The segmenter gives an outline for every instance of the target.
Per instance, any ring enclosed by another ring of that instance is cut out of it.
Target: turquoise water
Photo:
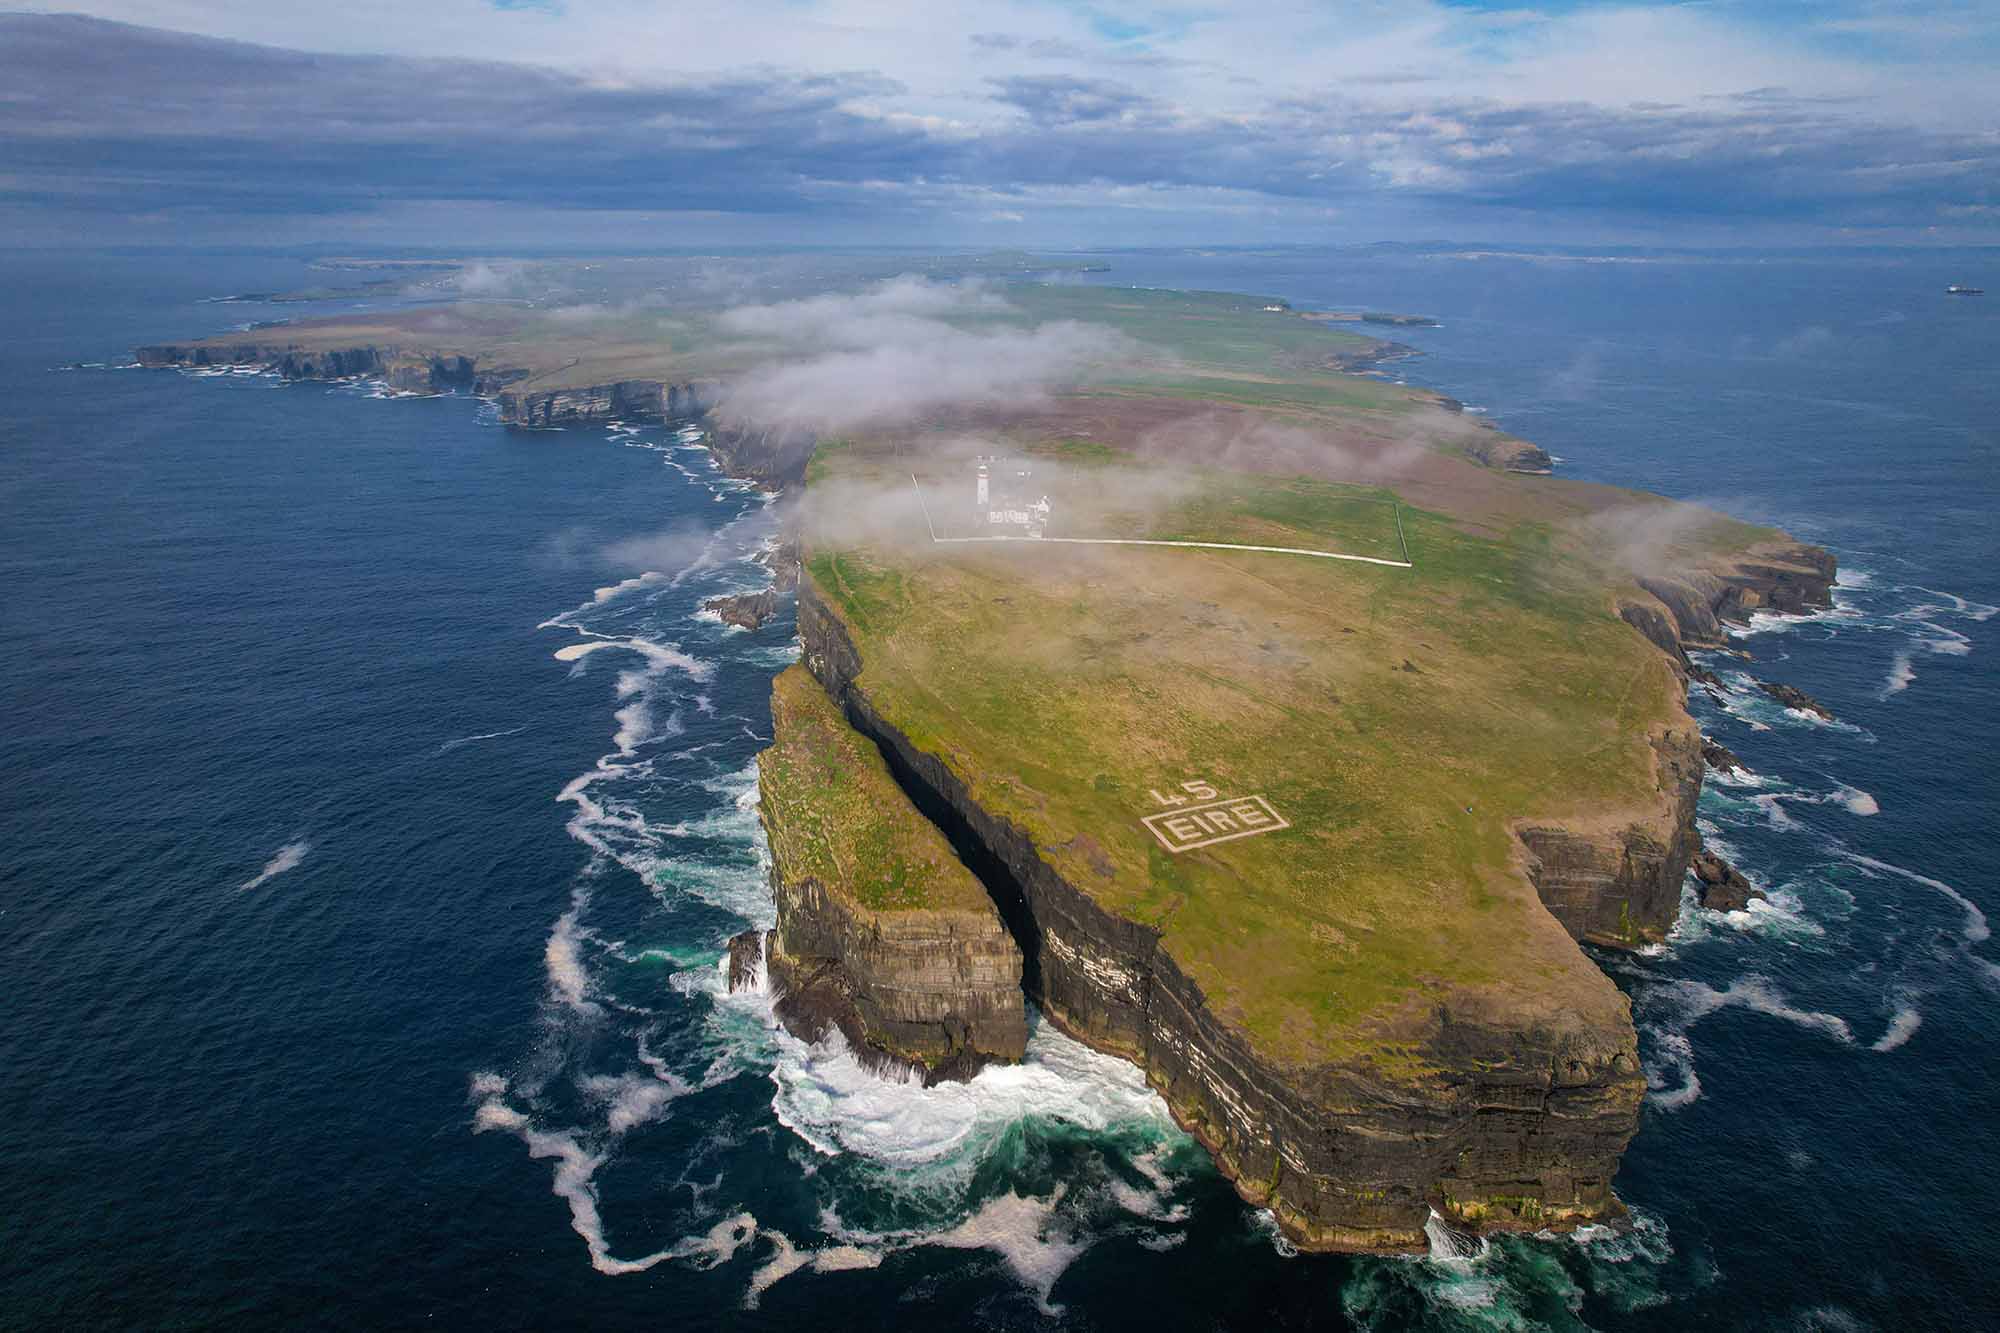
[[[759,585],[769,509],[659,428],[509,433],[477,401],[114,368],[132,344],[298,312],[200,304],[218,293],[303,285],[289,260],[9,262],[0,349],[0,689],[10,721],[0,745],[0,950],[7,972],[0,1079],[0,1322],[621,1324],[1100,1327],[1889,1327],[1993,1323],[2000,1299],[1987,1206],[1997,976],[1981,910],[1993,903],[1996,388],[1997,309],[1936,294],[1966,272],[1917,263],[1592,265],[1404,255],[1115,255],[1105,280],[1228,288],[1439,315],[1444,327],[1397,334],[1428,354],[1400,366],[1561,455],[1567,473],[1712,500],[1834,547],[1847,571],[1835,614],[1763,626],[1751,669],[1809,689],[1843,720],[1815,726],[1738,687],[1697,711],[1758,776],[1704,795],[1702,819],[1775,904],[1739,918],[1691,911],[1660,956],[1602,960],[1634,998],[1653,1094],[1618,1186],[1640,1221],[1625,1237],[1504,1241],[1465,1258],[1374,1262],[1292,1256],[1178,1133],[1132,1070],[1038,1029],[1028,1065],[933,1091],[888,1086],[772,1030],[762,997],[720,994],[720,943],[771,912],[751,797],[770,675],[794,655],[789,620],[746,635],[697,614],[702,597]]]

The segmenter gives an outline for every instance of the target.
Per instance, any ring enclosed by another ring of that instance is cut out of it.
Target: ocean
[[[1831,612],[1757,621],[1695,712],[1751,773],[1704,791],[1703,832],[1771,895],[1750,913],[1685,912],[1665,949],[1599,959],[1632,997],[1651,1093],[1617,1186],[1637,1222],[1628,1233],[1509,1240],[1407,1260],[1299,1256],[1220,1178],[1131,1068],[1037,1027],[1026,1064],[929,1091],[887,1084],[773,1029],[763,997],[723,993],[723,941],[772,917],[753,793],[770,676],[797,655],[789,616],[747,633],[699,611],[703,598],[759,586],[775,522],[765,500],[660,426],[509,432],[479,400],[125,368],[131,346],[325,309],[210,301],[311,282],[294,258],[78,256],[0,258],[0,699],[0,954],[8,983],[0,1016],[0,1325],[871,1327],[1623,1329],[2000,1326],[1992,1125],[2000,949],[1988,936],[2000,787],[2000,571],[2000,306],[1941,289],[1990,276],[1945,257],[1562,259],[1439,249],[1111,254],[1091,281],[1252,291],[1310,306],[1421,312],[1441,326],[1393,332],[1423,352],[1388,372],[1447,392],[1560,457],[1562,473],[1703,500],[1834,549],[1844,572]],[[1806,688],[1840,720],[1792,715],[1750,685],[1749,672]]]

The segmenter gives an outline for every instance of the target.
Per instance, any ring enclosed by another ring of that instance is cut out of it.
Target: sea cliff
[[[1043,1013],[1079,1039],[1137,1062],[1183,1124],[1203,1141],[1245,1198],[1271,1208],[1289,1236],[1308,1248],[1394,1252],[1422,1249],[1431,1211],[1472,1229],[1564,1228],[1623,1215],[1610,1183],[1633,1131],[1644,1089],[1627,1008],[1599,973],[1612,1022],[1553,1011],[1530,1021],[1473,1004],[1441,1004],[1396,1037],[1411,1053],[1395,1078],[1369,1058],[1285,1066],[1266,1057],[1210,1004],[1151,928],[1105,911],[1051,865],[1024,830],[978,806],[947,759],[925,751],[883,718],[867,690],[863,663],[843,624],[808,578],[800,584],[800,629],[807,665],[859,732],[879,742],[903,786],[981,871],[1027,955],[1026,984]]]
[[[395,389],[415,393],[467,392],[495,400],[504,424],[528,427],[554,427],[610,420],[663,421],[699,418],[715,404],[719,386],[709,381],[668,382],[654,379],[627,379],[598,384],[540,386],[535,383],[552,373],[460,352],[415,349],[396,344],[361,344],[341,348],[271,340],[210,339],[197,342],[147,345],[135,349],[135,360],[144,367],[204,369],[234,367],[261,369],[290,380],[380,379]]]

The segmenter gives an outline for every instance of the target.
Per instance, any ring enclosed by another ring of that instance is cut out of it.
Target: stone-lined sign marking
[[[1264,796],[1230,798],[1144,816],[1142,822],[1167,851],[1175,853],[1291,827]]]

